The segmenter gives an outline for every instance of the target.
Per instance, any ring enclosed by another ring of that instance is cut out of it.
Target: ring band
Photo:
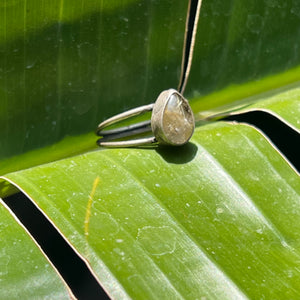
[[[194,131],[195,124],[193,112],[187,100],[177,91],[173,89],[162,91],[155,103],[135,108],[112,117],[99,124],[96,130],[97,136],[103,136],[97,142],[98,146],[113,147],[130,147],[145,146],[157,144],[176,146],[180,146],[186,144],[190,139]],[[121,121],[151,111],[152,111],[151,120],[138,123],[116,129],[108,130],[103,130],[107,127]],[[121,141],[113,141],[115,140],[130,135],[134,135],[152,131],[153,135],[152,137]]]

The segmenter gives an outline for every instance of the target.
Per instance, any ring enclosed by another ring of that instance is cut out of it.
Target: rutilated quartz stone
[[[179,94],[173,93],[169,98],[165,107],[164,114],[163,112],[162,128],[164,135],[172,144],[176,145],[180,145],[185,144],[189,140],[193,133],[194,129],[194,120],[193,113],[190,107],[185,99],[181,98]]]

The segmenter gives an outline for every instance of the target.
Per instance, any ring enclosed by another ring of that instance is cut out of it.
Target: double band
[[[96,134],[103,137],[97,141],[98,146],[113,147],[130,147],[145,146],[157,144],[176,146],[182,145],[188,142],[194,131],[195,124],[192,110],[188,102],[180,93],[173,89],[169,89],[161,93],[154,104],[147,105],[132,109],[112,117],[99,124],[96,130]],[[108,130],[103,130],[107,127],[121,121],[150,111],[152,111],[151,121],[141,122],[116,129]],[[119,139],[130,135],[134,135],[152,131],[153,136],[146,138],[133,139],[131,140],[115,141],[115,139]]]

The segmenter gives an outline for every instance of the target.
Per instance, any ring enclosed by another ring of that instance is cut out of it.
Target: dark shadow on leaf
[[[241,122],[245,122],[255,126],[264,132],[276,146],[298,171],[300,171],[300,158],[299,153],[300,137],[299,133],[294,130],[276,117],[268,113],[260,111],[251,112],[245,113],[239,115],[235,115],[225,118],[224,120]]]
[[[27,229],[40,246],[69,286],[77,299],[109,299],[105,292],[98,283],[85,264],[81,259],[67,243],[54,227],[35,206],[23,193],[18,193],[4,199],[5,202],[10,208],[21,222]]]
[[[158,154],[166,161],[169,163],[178,164],[182,164],[190,162],[196,155],[198,150],[197,146],[190,142],[182,146],[177,147],[169,146],[162,146],[158,147],[155,149]]]

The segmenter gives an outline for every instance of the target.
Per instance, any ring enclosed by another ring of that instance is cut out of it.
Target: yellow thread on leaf
[[[87,205],[85,218],[84,225],[84,234],[87,240],[89,233],[89,225],[91,212],[91,208],[93,200],[94,195],[97,187],[100,181],[100,179],[98,175],[94,180],[92,190],[89,196]]]

